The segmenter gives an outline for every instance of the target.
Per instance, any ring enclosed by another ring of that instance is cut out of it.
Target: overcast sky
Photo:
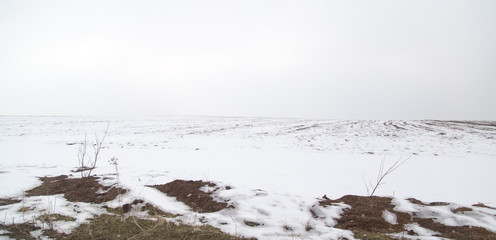
[[[477,119],[496,120],[496,1],[458,0],[364,1],[232,1],[43,1],[1,0],[0,5],[0,115],[191,115],[246,116],[351,119]]]

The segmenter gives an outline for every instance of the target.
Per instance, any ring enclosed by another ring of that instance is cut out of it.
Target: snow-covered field
[[[37,177],[68,174],[78,166],[78,146],[86,134],[91,142],[95,134],[102,136],[108,123],[109,127],[98,168],[93,172],[98,175],[111,175],[116,169],[107,162],[113,156],[118,157],[120,182],[129,191],[123,200],[145,199],[166,211],[181,214],[182,222],[197,223],[202,216],[212,225],[228,233],[256,237],[260,239],[309,238],[321,239],[345,236],[352,240],[351,232],[330,227],[344,207],[321,208],[328,218],[323,221],[314,221],[309,210],[325,194],[333,200],[347,194],[367,195],[366,183],[375,180],[381,161],[387,166],[399,159],[409,159],[387,178],[375,195],[394,197],[402,208],[408,208],[401,199],[412,197],[425,201],[445,201],[469,206],[479,202],[496,207],[496,192],[493,187],[496,180],[496,122],[404,121],[369,121],[202,117],[151,117],[147,118],[99,117],[58,117],[0,116],[0,197],[22,196],[23,192],[41,184]],[[219,212],[200,214],[192,212],[188,206],[146,185],[163,184],[177,179],[210,181],[233,189],[218,192],[218,199],[229,199],[237,207]],[[57,203],[56,211],[63,211],[71,205],[59,196],[28,198],[21,204],[28,205]],[[5,222],[14,219],[18,222],[30,217],[11,209],[0,208],[0,219]],[[484,222],[464,221],[496,231],[495,217]],[[245,220],[264,224],[255,228],[243,224]],[[304,231],[307,224],[312,224],[314,231]],[[70,227],[60,225],[61,230],[69,231]],[[290,233],[283,226],[292,226]],[[81,216],[80,223],[87,217]]]

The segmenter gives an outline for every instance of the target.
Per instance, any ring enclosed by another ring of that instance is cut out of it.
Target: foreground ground
[[[182,216],[167,212],[142,199],[124,202],[122,196],[128,191],[115,184],[105,186],[100,183],[106,177],[77,177],[61,175],[60,176],[39,178],[43,184],[25,192],[22,198],[0,199],[0,210],[15,211],[22,213],[24,221],[19,223],[4,221],[0,226],[0,236],[16,239],[39,239],[43,238],[58,239],[245,239],[250,237],[239,234],[230,235],[209,225],[209,219],[201,215],[192,222],[187,223]],[[349,195],[333,200],[324,195],[306,210],[312,217],[305,226],[305,231],[309,233],[323,227],[334,229],[334,235],[321,238],[326,239],[480,239],[485,240],[496,239],[496,208],[480,204],[465,206],[452,203],[440,202],[426,203],[416,199],[401,199],[386,197]],[[215,192],[232,190],[232,186],[219,186],[211,182],[176,180],[165,184],[148,186],[183,203],[198,214],[221,212],[228,212],[236,209],[236,203],[230,199],[217,199]],[[261,219],[255,220],[245,219],[241,223],[255,231],[266,223]],[[292,239],[303,239],[303,236],[295,231],[294,226],[284,225],[283,229]],[[93,210],[81,222],[79,217],[88,213],[80,205],[85,205]],[[48,199],[53,198],[54,202],[47,205],[39,204],[44,195]],[[117,207],[111,207],[111,201],[118,202]],[[56,205],[56,199],[65,203]]]
[[[161,236],[204,239],[210,236],[215,239],[242,237],[262,239],[468,239],[492,239],[496,229],[494,192],[496,147],[496,122],[424,121],[367,121],[192,117],[116,118],[50,117],[28,117],[0,116],[0,234],[4,237],[19,238],[49,236],[53,238],[81,238],[78,234],[103,239],[143,239]],[[82,180],[80,172],[74,172],[78,165],[78,150],[87,136],[88,155],[92,155],[95,134],[100,138],[108,125],[108,130],[97,167],[89,178]],[[366,197],[375,181],[382,161],[387,168],[399,159],[408,160],[384,180],[375,193],[375,197]]]

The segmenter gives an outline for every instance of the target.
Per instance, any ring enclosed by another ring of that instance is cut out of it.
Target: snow
[[[103,213],[103,211],[88,203],[84,203],[80,202],[76,203],[70,202],[64,199],[62,195],[54,195],[50,196],[23,197],[22,202],[11,205],[8,207],[4,206],[0,208],[0,212],[5,223],[12,223],[30,222],[45,214],[60,214],[72,217],[76,219],[75,221],[58,221],[54,223],[54,226],[59,232],[70,233],[74,227],[76,227],[94,215],[98,215]],[[29,208],[31,211],[22,212],[18,211],[22,208]]]
[[[390,212],[386,210],[384,210],[383,213],[382,217],[383,217],[385,221],[391,224],[397,224],[397,216],[393,213]]]
[[[367,121],[202,117],[150,117],[146,118],[104,117],[56,117],[0,116],[0,182],[0,197],[12,197],[23,198],[23,203],[38,210],[49,209],[48,201],[56,202],[55,213],[77,216],[77,223],[59,223],[58,229],[65,232],[99,212],[98,208],[82,203],[70,203],[61,196],[23,197],[23,192],[39,184],[37,177],[67,174],[77,166],[77,149],[86,132],[90,142],[95,134],[102,135],[109,123],[109,130],[95,174],[109,176],[115,173],[115,167],[107,162],[113,156],[118,158],[119,183],[129,190],[122,198],[122,202],[130,202],[137,198],[144,199],[165,211],[183,215],[175,220],[193,224],[201,224],[198,218],[203,217],[212,225],[228,233],[268,239],[292,239],[296,236],[307,239],[337,239],[341,236],[353,240],[352,232],[333,227],[343,210],[349,206],[344,204],[327,207],[317,206],[318,199],[325,194],[333,200],[347,194],[364,195],[368,192],[364,183],[375,180],[380,163],[384,158],[386,168],[400,158],[410,157],[408,161],[385,179],[385,183],[378,188],[376,195],[394,197],[395,211],[415,212],[432,217],[443,224],[480,226],[496,232],[495,212],[490,209],[473,207],[473,212],[461,214],[452,213],[453,208],[481,202],[491,206],[496,206],[496,193],[493,189],[496,151],[496,127],[458,122],[423,121]],[[147,185],[168,183],[176,179],[212,181],[219,186],[233,187],[215,192],[217,199],[229,199],[236,207],[213,213],[198,214],[191,211],[189,207]],[[0,207],[0,218],[27,222],[31,216],[18,213],[19,203],[11,208]],[[428,202],[437,201],[455,202],[460,205],[436,206],[419,206],[404,199],[412,197]],[[411,229],[425,237],[432,237],[432,233],[412,224]],[[385,221],[395,222],[394,213],[384,212]],[[261,223],[258,227],[247,226],[244,221]],[[115,207],[121,203],[115,200],[107,204]],[[75,208],[88,214],[74,214]],[[104,184],[111,184],[117,179],[109,179]],[[312,215],[310,209],[319,216],[316,220]],[[313,230],[305,231],[309,225]]]
[[[422,218],[431,218],[438,222],[448,226],[473,226],[480,227],[496,232],[496,217],[495,219],[496,210],[485,208],[481,208],[470,206],[471,211],[461,212],[457,212],[454,210],[466,206],[454,203],[450,203],[446,205],[436,206],[427,206],[411,203],[407,201],[402,201],[403,205],[409,204],[409,207],[403,206],[394,210],[405,209],[410,210],[405,212],[415,212],[415,215]],[[396,199],[393,203],[398,203]]]
[[[414,236],[414,237],[406,235],[407,234],[395,234],[395,236],[402,237],[404,237],[412,239],[429,240],[431,239],[435,240],[442,239],[444,238],[434,237],[435,235],[439,235],[439,232],[433,231],[429,229],[424,228],[420,226],[416,223],[412,224],[408,224],[405,226],[406,230],[415,232],[419,236]]]

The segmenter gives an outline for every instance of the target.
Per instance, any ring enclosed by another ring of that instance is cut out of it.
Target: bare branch
[[[410,157],[410,156],[408,157],[402,161],[402,158],[399,159],[384,172],[385,158],[383,158],[383,160],[381,162],[378,174],[375,186],[374,186],[372,191],[369,196],[369,197],[373,196],[375,192],[379,186],[384,184],[383,179],[384,181],[385,177],[393,172],[406,162]],[[367,185],[367,194],[369,191],[369,189]],[[370,186],[372,187],[372,183]]]
[[[92,170],[96,168],[96,165],[100,156],[100,153],[103,147],[103,143],[108,133],[109,122],[102,138],[103,139],[99,139],[97,134],[95,134],[95,142],[96,143],[92,144],[94,152],[94,156],[92,157],[88,155],[87,150],[88,142],[86,132],[85,135],[84,140],[79,147],[78,152],[78,158],[79,168],[74,172],[81,172],[81,177],[87,177],[91,176]]]
[[[86,133],[85,136],[84,140],[79,147],[78,152],[78,158],[80,167],[79,167],[81,171],[81,177],[84,177],[84,173],[83,169],[84,169],[86,164],[85,162],[87,147],[87,142]]]
[[[97,134],[95,134],[95,144],[93,145],[94,151],[94,156],[93,161],[89,164],[90,166],[88,176],[91,176],[91,173],[94,168],[96,168],[96,166],[99,156],[101,150],[105,139],[108,132],[109,127],[109,123],[108,122],[107,127],[101,140],[99,140]]]

